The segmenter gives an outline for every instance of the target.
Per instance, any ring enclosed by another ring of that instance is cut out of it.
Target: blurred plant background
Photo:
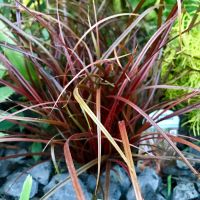
[[[143,132],[153,125],[158,131],[154,134],[168,141],[175,151],[187,164],[193,172],[197,173],[173,142],[179,142],[199,150],[197,145],[187,141],[183,138],[170,136],[157,126],[156,122],[160,122],[159,114],[151,118],[147,115],[156,110],[162,109],[165,111],[173,109],[174,113],[166,118],[183,115],[195,136],[200,135],[200,104],[199,100],[200,84],[200,55],[199,0],[184,0],[183,2],[174,0],[136,0],[105,0],[99,1],[85,0],[73,1],[59,0],[55,1],[47,0],[26,0],[20,1],[0,0],[0,124],[1,140],[6,143],[21,142],[30,143],[30,153],[26,156],[31,156],[36,163],[42,160],[52,159],[56,172],[60,171],[57,163],[64,159],[73,167],[68,169],[72,178],[76,179],[76,175],[71,157],[77,162],[85,166],[85,170],[98,163],[98,174],[100,174],[101,156],[104,169],[111,162],[118,163],[130,172],[130,176],[134,178],[133,161],[129,151],[137,153],[139,145],[143,138]],[[85,164],[91,162],[95,160],[89,167]],[[165,152],[164,148],[157,151]],[[76,190],[80,188],[77,183]]]
[[[171,84],[179,86],[183,86],[197,89],[200,88],[200,59],[199,55],[200,45],[200,40],[198,39],[200,36],[200,26],[198,25],[187,33],[183,35],[181,39],[181,44],[178,39],[174,40],[167,47],[164,52],[163,59],[164,57],[163,66],[163,71],[162,69],[163,77],[163,83]],[[185,124],[189,123],[194,135],[200,135],[200,110],[198,109],[193,111],[188,114],[188,120]],[[192,21],[192,17],[195,11],[189,10],[191,11],[186,11],[182,17],[182,31],[188,28]],[[182,95],[187,92],[173,90],[167,90],[165,94],[167,99],[172,99]],[[171,37],[172,38],[177,34],[178,30],[178,23],[176,23],[172,30]],[[199,95],[194,99],[190,99],[185,103],[190,104],[195,102],[199,102]],[[197,20],[200,19],[199,15],[198,13]],[[195,5],[198,6],[198,4]]]

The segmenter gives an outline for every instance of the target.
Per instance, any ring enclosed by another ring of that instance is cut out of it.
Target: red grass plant
[[[165,139],[173,148],[178,158],[183,160],[197,176],[198,173],[173,142],[179,142],[200,150],[198,146],[180,137],[170,136],[157,125],[159,116],[153,119],[146,114],[158,109],[170,110],[180,103],[199,94],[199,90],[192,90],[189,94],[170,102],[162,101],[161,97],[162,89],[173,88],[173,86],[159,85],[162,57],[162,48],[169,42],[168,38],[172,25],[180,14],[181,2],[175,5],[165,21],[161,24],[163,5],[154,6],[143,11],[141,7],[145,1],[141,1],[132,13],[114,14],[107,17],[106,11],[99,5],[92,4],[89,12],[86,3],[75,3],[70,0],[67,4],[68,10],[73,12],[62,11],[61,5],[57,2],[54,10],[44,13],[27,8],[18,1],[18,6],[8,5],[15,9],[15,13],[18,17],[17,23],[0,14],[0,18],[14,34],[17,45],[8,44],[1,42],[1,46],[23,54],[27,66],[20,66],[25,68],[28,78],[24,77],[20,70],[13,65],[4,53],[0,53],[0,59],[7,72],[6,76],[0,80],[1,84],[11,87],[19,96],[12,100],[12,106],[15,105],[15,111],[11,112],[7,111],[1,117],[0,122],[7,120],[25,128],[23,133],[15,131],[5,131],[8,135],[0,138],[0,142],[34,142],[46,144],[45,151],[51,158],[56,168],[56,160],[65,158],[78,199],[85,199],[77,178],[79,174],[95,165],[98,165],[98,180],[103,166],[109,169],[109,162],[116,162],[128,170],[138,199],[142,199],[137,182],[132,155],[133,147],[138,146],[143,132],[151,126],[155,126],[159,135]],[[146,16],[157,9],[159,25],[156,31],[145,44],[141,44],[137,41],[144,28],[140,27]],[[159,121],[175,115],[179,115],[200,107],[199,103],[176,111],[171,115],[159,120]],[[38,27],[31,34],[27,33],[27,20],[31,20],[33,26]],[[69,177],[65,181],[59,184],[41,199],[45,199],[57,189],[63,186]],[[41,39],[42,30],[48,32],[49,37],[47,41]],[[85,165],[76,171],[73,161],[83,164]],[[30,153],[26,156],[35,155],[34,153]],[[23,117],[20,113],[26,113]],[[46,158],[46,154],[40,154]],[[184,29],[183,34],[188,31]],[[146,122],[142,123],[144,118]]]

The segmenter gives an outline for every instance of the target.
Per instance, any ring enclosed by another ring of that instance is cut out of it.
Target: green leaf
[[[11,122],[5,120],[5,121],[0,122],[0,131],[6,131],[10,129],[14,126],[15,126],[15,124]],[[0,110],[0,116],[6,116],[10,114],[11,113],[6,112],[2,110]]]
[[[133,8],[135,8],[137,6],[138,2],[139,1],[132,0],[128,0],[130,4],[132,7]]]
[[[11,129],[15,124],[12,123],[8,121],[2,121],[4,122],[0,122],[0,131],[5,131]]]
[[[3,78],[4,74],[5,76],[6,69],[0,62],[0,79]]]
[[[32,186],[32,178],[29,174],[24,182],[21,194],[20,195],[20,199],[18,200],[29,200],[30,199],[30,195]]]
[[[3,101],[4,101],[10,97],[11,95],[15,93],[15,91],[9,87],[5,86],[4,87],[0,87],[0,102]]]
[[[40,143],[33,143],[31,146],[31,152],[33,153],[37,153],[42,151],[42,144]],[[38,161],[39,160],[41,156],[36,155],[32,157],[35,159],[33,160]]]
[[[44,40],[48,40],[49,38],[49,34],[47,30],[48,29],[42,29],[42,35]]]
[[[115,11],[115,12],[120,13],[122,11],[122,7],[121,0],[113,0],[113,7]]]
[[[26,62],[25,58],[23,54],[18,52],[14,50],[3,47],[1,47],[2,50],[5,55],[14,67],[16,67],[22,75],[26,80],[30,81],[29,74],[28,72],[27,74],[26,63],[28,67],[28,68],[33,80],[35,80],[37,83],[38,76],[37,78],[36,73],[31,62]],[[11,45],[17,46],[16,39],[12,33],[5,24],[1,21],[0,22],[0,42],[4,42]]]
[[[8,135],[8,134],[1,132],[0,133],[0,137],[3,137]]]
[[[27,74],[25,66],[25,62],[23,54],[18,52],[14,50],[9,49],[4,47],[2,47],[4,53],[11,63],[21,72],[24,77],[25,77],[29,76],[25,74]],[[2,21],[0,21],[0,41],[9,44],[13,45],[17,45],[16,41],[15,43],[15,38],[13,34],[12,33]]]

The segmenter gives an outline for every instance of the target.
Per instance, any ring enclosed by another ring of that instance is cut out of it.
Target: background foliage
[[[194,35],[198,34],[198,28],[193,22],[199,21],[194,15],[196,7],[188,6],[191,1],[185,1],[181,4],[173,1],[65,1],[26,1],[22,2],[5,0],[1,1],[0,28],[0,55],[1,65],[0,89],[3,93],[0,105],[0,131],[5,134],[0,139],[4,143],[23,142],[31,143],[30,153],[26,156],[32,156],[35,162],[51,159],[58,172],[58,163],[65,159],[78,199],[85,199],[76,176],[97,164],[97,187],[101,169],[112,163],[118,163],[129,172],[131,180],[138,198],[142,198],[139,191],[132,155],[137,154],[140,142],[145,139],[144,133],[150,126],[154,126],[158,132],[149,134],[150,138],[156,136],[167,141],[172,147],[176,153],[188,166],[194,174],[199,174],[173,142],[178,142],[199,150],[198,146],[192,143],[192,137],[188,141],[180,136],[173,137],[161,129],[156,123],[165,119],[190,112],[194,114],[200,106],[199,99],[199,91],[194,84],[182,85],[185,80],[190,83],[186,77],[181,75],[175,84],[170,82],[176,74],[191,68],[197,73],[195,43],[192,50],[190,43],[194,43]],[[159,118],[162,113],[156,114],[152,119],[148,114],[158,109],[168,110],[175,109],[174,113],[161,119]],[[74,161],[83,165],[79,170],[75,169]],[[163,145],[163,149],[154,148],[154,152],[167,152]],[[173,63],[174,68],[168,72],[168,63]],[[182,41],[182,52],[175,51]],[[173,89],[176,95],[171,99],[173,92],[168,89]],[[180,18],[184,12],[182,24]],[[199,125],[192,124],[198,130]],[[184,53],[194,56],[186,57]],[[135,157],[143,158],[143,154]],[[49,192],[47,196],[53,193]],[[109,180],[109,176],[105,177]]]

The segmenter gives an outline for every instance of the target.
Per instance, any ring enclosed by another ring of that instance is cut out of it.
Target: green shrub
[[[162,74],[163,82],[173,85],[199,89],[200,87],[200,58],[199,54],[200,50],[200,27],[198,24],[196,27],[181,36],[181,38],[177,38],[168,44],[166,49],[164,50],[163,59],[164,59],[162,67]],[[194,135],[200,135],[200,122],[199,118],[200,114],[200,110],[198,109],[187,114],[189,119],[188,123],[189,123],[193,131]],[[164,96],[168,99],[173,99],[177,97],[187,93],[189,91],[177,90],[173,90],[167,89]],[[191,23],[193,17],[192,13],[185,12],[182,18],[182,30],[186,30]],[[199,95],[194,98],[188,100],[184,105],[188,104],[189,105],[196,103],[200,101],[200,97]],[[177,35],[179,30],[178,23],[176,23],[172,30],[171,34],[171,38]],[[197,19],[197,23],[200,19],[200,14]]]

